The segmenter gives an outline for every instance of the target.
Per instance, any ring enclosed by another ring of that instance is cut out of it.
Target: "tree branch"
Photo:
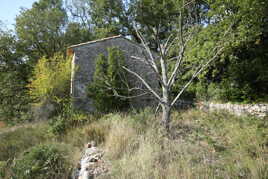
[[[159,100],[160,103],[163,103],[163,100],[162,99],[152,88],[140,75],[124,66],[122,68],[126,70],[128,72],[132,74],[138,78],[145,86],[154,97]]]

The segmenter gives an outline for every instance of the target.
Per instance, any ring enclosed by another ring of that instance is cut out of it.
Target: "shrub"
[[[125,62],[125,59],[123,54],[119,49],[115,48],[108,48],[108,59],[102,54],[99,55],[96,60],[96,65],[92,83],[88,87],[88,96],[93,99],[94,105],[97,111],[104,112],[118,111],[119,110],[125,109],[129,106],[129,102],[127,99],[121,98],[115,95],[116,94],[126,96],[128,93],[128,83],[127,78],[122,68]]]
[[[33,77],[30,81],[29,87],[30,89],[30,94],[33,99],[42,106],[44,104],[50,103],[54,105],[60,110],[60,108],[66,101],[69,97],[70,88],[71,70],[71,58],[66,58],[62,55],[57,54],[51,58],[46,58],[44,57],[39,60],[34,69]]]
[[[15,160],[13,165],[11,169],[12,171],[13,178],[24,179],[34,178],[37,179],[43,179],[47,178],[60,179],[68,178],[70,173],[71,165],[67,159],[68,153],[68,146],[61,144],[48,144],[46,145],[42,145],[36,146],[32,148],[28,151],[24,153],[21,157]]]
[[[88,115],[80,112],[73,109],[69,103],[65,103],[67,104],[64,104],[59,114],[50,120],[49,125],[49,131],[53,133],[51,134],[59,135],[64,134],[68,129],[76,127],[86,123],[95,119],[95,116],[93,115]]]

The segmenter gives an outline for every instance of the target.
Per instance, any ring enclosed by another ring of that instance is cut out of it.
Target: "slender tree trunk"
[[[162,105],[162,120],[161,122],[163,126],[169,134],[170,131],[170,124],[171,118],[170,120],[171,111],[171,107],[167,105]]]

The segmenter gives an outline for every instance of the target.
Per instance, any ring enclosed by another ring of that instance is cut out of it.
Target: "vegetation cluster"
[[[188,62],[181,72],[181,78],[176,79],[176,86],[172,89],[175,93],[180,90],[180,86],[190,78],[192,72],[185,73],[189,67],[194,67],[196,63],[208,58],[207,50],[216,45],[225,30],[231,26],[231,36],[223,40],[230,42],[218,58],[193,81],[193,85],[184,93],[183,98],[193,100],[207,100],[236,102],[240,103],[259,102],[267,102],[267,42],[267,2],[263,0],[247,0],[242,2],[234,1],[194,1],[188,4],[181,0],[138,0],[130,1],[114,0],[80,0],[76,1],[62,0],[39,0],[28,9],[22,9],[16,18],[16,22],[13,30],[6,29],[3,23],[0,27],[0,82],[1,86],[0,93],[0,119],[10,123],[33,120],[36,113],[40,113],[40,108],[31,106],[38,101],[45,109],[51,108],[48,102],[53,103],[61,101],[67,101],[68,81],[70,73],[63,61],[69,59],[66,55],[66,48],[71,45],[114,35],[122,34],[139,43],[141,42],[136,30],[140,32],[147,41],[149,48],[159,53],[159,43],[166,41],[168,37],[179,30],[178,19],[185,17],[183,24],[194,24],[199,27],[198,36],[189,42],[185,56]],[[179,47],[174,44],[170,56],[175,55]],[[100,105],[102,99],[97,99],[96,106]],[[182,29],[190,33],[191,29]],[[157,33],[159,41],[155,40]],[[183,2],[187,5],[181,7]],[[114,108],[121,108],[120,105]],[[181,10],[186,7],[186,11]],[[173,69],[172,65],[169,70]]]
[[[83,121],[80,125],[72,126],[65,132],[53,133],[52,126],[47,122],[34,124],[17,129],[0,135],[1,142],[0,146],[0,150],[5,152],[0,152],[0,174],[1,178],[50,178],[61,179],[70,177],[79,160],[84,144],[91,140],[95,140],[98,146],[106,151],[104,157],[111,163],[108,175],[103,176],[103,178],[180,178],[261,178],[267,178],[268,174],[267,161],[267,154],[268,150],[267,145],[267,120],[259,120],[253,117],[239,117],[223,112],[206,113],[195,109],[177,112],[172,113],[173,125],[172,138],[168,139],[163,137],[156,119],[152,110],[147,109],[139,112],[133,111],[126,113],[113,113],[102,116],[103,117],[89,116],[77,117],[73,116],[73,120],[78,120]]]
[[[185,90],[180,99],[196,101],[209,101],[243,103],[268,102],[268,0],[196,0],[192,1],[182,0],[37,0],[30,9],[22,8],[16,19],[14,30],[6,29],[4,24],[0,23],[0,178],[7,179],[12,178],[61,179],[70,178],[74,168],[79,160],[84,144],[93,140],[106,151],[105,158],[112,163],[108,174],[103,178],[259,178],[268,178],[268,130],[267,117],[263,119],[246,116],[238,117],[223,111],[206,113],[197,109],[179,110],[171,110],[168,105],[171,122],[168,135],[163,135],[158,113],[154,113],[152,108],[138,111],[130,108],[129,99],[121,97],[131,95],[127,89],[132,87],[128,74],[122,66],[125,62],[125,54],[115,47],[107,48],[107,56],[101,54],[97,57],[93,81],[87,88],[88,96],[93,99],[97,113],[87,114],[73,109],[70,95],[71,57],[66,51],[68,46],[119,34],[145,46],[147,51],[152,51],[157,54],[166,54],[171,63],[167,66],[156,62],[160,66],[164,66],[167,71],[160,71],[161,76],[159,81],[163,80],[163,76],[172,76],[172,71],[177,68],[173,58],[185,58],[180,70],[174,70],[180,74],[178,78],[171,78],[175,85],[171,87],[166,84],[160,84],[159,89],[169,89],[172,98],[182,90],[182,86],[190,80],[192,84]],[[212,57],[216,59],[196,77],[194,69],[202,62],[208,61]],[[219,45],[223,48],[221,53],[208,53]],[[162,44],[168,44],[173,39],[168,51],[162,51]],[[194,38],[186,39],[183,34],[189,35],[198,32]],[[183,54],[178,53],[183,49],[183,44],[187,46]],[[179,39],[173,34],[180,34]],[[231,32],[225,37],[226,31]]]

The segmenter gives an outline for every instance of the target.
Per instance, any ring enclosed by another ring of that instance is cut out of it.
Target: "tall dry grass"
[[[159,131],[158,119],[148,112],[143,117],[139,114],[125,116],[123,115],[114,115],[110,121],[110,128],[109,133],[105,138],[103,146],[107,152],[106,157],[111,163],[111,169],[110,174],[102,178],[125,178],[129,179],[134,178],[144,179],[153,178],[165,179],[182,178],[268,178],[268,152],[267,145],[268,133],[267,122],[262,120],[250,117],[237,117],[225,112],[206,113],[196,110],[189,110],[182,112],[174,112],[172,116],[173,120],[171,138],[163,137]],[[141,120],[147,118],[145,122]]]
[[[42,144],[56,143],[67,144],[72,152],[68,157],[71,163],[75,166],[81,156],[84,144],[92,140],[96,141],[98,146],[105,150],[105,158],[109,162],[110,170],[108,174],[99,178],[134,179],[168,179],[185,178],[189,179],[202,178],[243,178],[249,179],[268,178],[268,121],[250,117],[237,117],[226,112],[221,112],[207,113],[194,109],[178,112],[174,111],[172,114],[172,130],[171,134],[168,138],[162,135],[159,125],[160,118],[154,116],[153,111],[148,109],[139,112],[135,111],[125,113],[109,114],[97,119],[93,120],[78,127],[71,128],[59,138],[47,133],[48,126],[44,123],[40,128],[24,129],[19,129],[1,138],[0,151],[0,166],[10,158],[19,157],[20,153],[35,145]],[[5,152],[9,150],[14,152]],[[21,150],[18,146],[22,146]]]

